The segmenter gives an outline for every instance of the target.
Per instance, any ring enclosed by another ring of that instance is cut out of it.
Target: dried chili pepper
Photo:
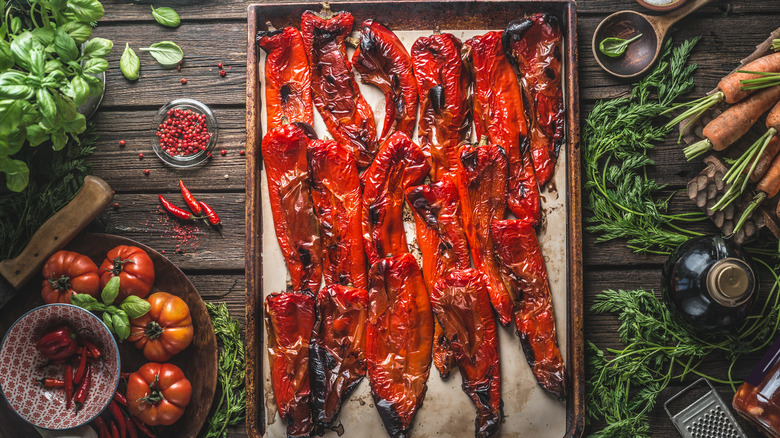
[[[67,325],[58,325],[45,331],[38,340],[36,344],[36,349],[49,360],[55,361],[67,359],[77,353],[78,345],[75,340],[76,336]]]
[[[410,55],[397,35],[376,20],[370,19],[363,22],[360,35],[360,43],[352,57],[352,63],[360,75],[363,82],[377,86],[385,94],[385,118],[379,141],[384,142],[394,131],[401,131],[412,137],[417,114],[417,84],[415,79]]]
[[[474,265],[479,270],[486,274],[491,301],[502,325],[508,325],[512,319],[513,299],[500,277],[500,266],[494,255],[494,246],[490,228],[493,221],[503,219],[506,209],[507,159],[502,148],[491,144],[485,144],[487,138],[483,136],[481,144],[476,147],[465,145],[461,148],[456,181],[460,199],[464,230],[469,244]]]
[[[116,402],[112,400],[109,404],[109,410],[117,425],[121,438],[126,438],[126,434],[127,430],[125,418],[119,406]]]
[[[91,384],[91,367],[88,363],[86,370],[84,378],[75,393],[73,399],[76,406],[76,411],[80,410],[81,407],[85,401]]]
[[[295,27],[287,27],[281,30],[277,30],[269,26],[269,31],[257,33],[257,44],[265,50],[267,54],[264,68],[267,123],[267,131],[280,127],[284,124],[283,120],[290,122],[301,122],[309,124],[313,124],[313,113],[311,91],[311,73],[306,50],[300,33]]]
[[[550,180],[553,174],[557,157],[564,140],[565,118],[561,83],[562,75],[562,33],[557,18],[551,15],[539,13],[532,16],[510,22],[503,34],[503,45],[510,61],[518,66],[523,89],[528,93],[531,118],[531,150],[536,176],[541,186]]]
[[[322,261],[325,280],[326,284],[352,285],[363,289],[367,288],[366,260],[362,234],[362,209],[361,198],[362,190],[356,162],[349,148],[335,141],[329,140],[315,140],[310,143],[308,150],[309,169],[312,181],[311,191],[314,208],[319,222],[323,253]]]
[[[411,140],[405,133],[398,131],[393,134],[382,144],[375,160],[362,176],[364,187],[362,200],[363,208],[363,236],[367,258],[371,266],[384,257],[408,252],[408,248],[402,218],[402,211],[404,200],[404,191],[410,186],[419,184],[429,172],[430,166],[420,147]]]
[[[539,221],[541,215],[539,190],[530,153],[530,140],[522,93],[515,72],[508,60],[501,43],[502,32],[489,32],[486,34],[472,38],[464,43],[464,56],[469,59],[475,86],[475,95],[473,106],[476,132],[477,136],[487,135],[492,143],[504,148],[509,164],[509,170],[507,186],[507,199],[510,210],[519,218],[527,218],[535,223]]]
[[[390,258],[382,259],[372,266],[369,275],[369,301],[370,305],[366,336],[368,373],[372,396],[386,430],[391,437],[407,437],[415,415],[422,403],[426,391],[431,362],[433,334],[433,318],[428,294],[415,258],[411,254],[405,253]]]
[[[501,380],[498,335],[484,275],[476,270],[470,268],[452,272],[436,283],[431,294],[431,302],[434,313],[441,324],[455,354],[462,379],[462,388],[477,407],[475,437],[488,437],[495,433],[500,426],[503,415],[501,396]]]
[[[311,295],[294,292],[268,294],[265,300],[265,314],[268,344],[269,365],[274,396],[280,417],[287,423],[287,437],[300,437],[309,436],[313,429],[312,416],[309,404],[310,395],[309,358],[309,342],[314,324],[315,300]]]
[[[196,216],[189,212],[173,204],[166,199],[164,197],[161,193],[158,198],[164,209],[174,216],[180,219],[187,220],[202,219],[202,217]]]
[[[496,253],[502,264],[501,272],[505,282],[513,290],[516,301],[514,320],[526,358],[540,386],[563,401],[565,394],[565,369],[557,341],[549,281],[543,255],[539,246],[534,228],[526,220],[505,220],[493,222],[491,231],[495,241]]]
[[[412,46],[411,53],[420,102],[420,115],[418,125],[418,136],[421,148],[431,161],[431,179],[438,182],[444,174],[454,173],[458,157],[457,153],[459,145],[469,139],[471,134],[471,116],[470,73],[464,65],[460,55],[462,44],[453,34],[446,33],[418,38]]]
[[[73,376],[73,382],[78,385],[83,380],[86,370],[88,352],[86,347],[82,347],[81,351],[81,356],[78,368],[77,367],[76,372]]]
[[[94,424],[97,426],[99,438],[108,438],[110,437],[110,433],[106,424],[104,420],[99,416],[94,419]]]
[[[269,190],[269,196],[277,239],[289,270],[294,291],[302,291],[308,289],[315,293],[319,290],[322,275],[321,256],[322,252],[321,247],[318,222],[314,210],[310,187],[311,183],[307,160],[307,149],[310,139],[306,130],[297,123],[292,123],[267,133],[262,142],[262,150]]]
[[[182,194],[184,200],[187,205],[194,214],[199,215],[203,213],[203,209],[187,187],[184,184],[182,180],[179,181],[180,190]]]
[[[353,29],[354,17],[348,12],[332,13],[328,7],[324,7],[322,13],[307,11],[303,13],[301,21],[301,32],[310,62],[312,77],[311,81],[313,102],[334,139],[350,147],[359,167],[363,168],[369,165],[377,151],[376,128],[371,107],[362,95],[352,72],[352,66],[346,55],[345,39]]]
[[[64,388],[66,387],[66,383],[64,380],[53,378],[42,378],[38,381],[43,387],[52,388]]]
[[[311,375],[311,389],[313,416],[319,427],[329,427],[337,418],[342,404],[347,400],[350,394],[366,374],[366,345],[365,330],[368,313],[368,295],[367,290],[339,285],[330,285],[320,290],[316,298],[316,318],[309,346],[309,367]]]
[[[443,177],[439,182],[413,187],[406,191],[406,198],[414,213],[418,243],[422,256],[422,272],[428,291],[432,291],[437,281],[452,271],[471,267],[467,242],[460,219],[461,213],[457,189],[454,183],[447,177]],[[435,325],[434,344],[434,364],[443,378],[448,376],[451,368],[456,366],[454,355],[449,347],[449,343],[438,322],[434,321]]]

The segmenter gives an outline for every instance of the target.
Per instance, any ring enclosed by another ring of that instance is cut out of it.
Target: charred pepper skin
[[[503,403],[501,399],[501,379],[498,334],[484,275],[475,269],[455,270],[437,282],[431,294],[431,303],[435,316],[441,324],[454,352],[462,379],[462,388],[478,408],[475,422],[475,438],[485,438],[491,436],[499,429],[503,416]]]
[[[286,424],[288,437],[309,437],[313,429],[312,414],[310,407],[309,344],[315,319],[315,298],[308,294],[293,292],[282,292],[268,295],[265,300],[265,314],[268,344],[269,365],[275,401],[280,415]]]
[[[291,276],[293,290],[300,291],[308,289],[315,293],[319,290],[322,274],[321,256],[322,252],[317,218],[314,211],[311,192],[311,181],[308,168],[307,151],[311,134],[305,124],[292,123],[268,132],[262,141],[262,152],[269,190],[269,196],[277,239]]]
[[[551,15],[539,13],[530,17],[510,22],[503,34],[503,44],[510,61],[518,67],[525,92],[529,95],[530,111],[532,121],[531,134],[531,151],[537,178],[540,185],[547,183],[552,177],[559,152],[565,138],[565,119],[563,99],[563,91],[561,85],[562,75],[562,32],[557,18]]]
[[[548,276],[542,253],[534,229],[526,220],[505,220],[492,223],[492,232],[495,242],[496,252],[502,264],[501,272],[507,287],[513,290],[516,298],[514,320],[526,358],[540,386],[548,392],[561,400],[565,399],[566,392],[564,363],[557,343],[554,314]]]
[[[372,109],[363,96],[352,73],[352,66],[346,55],[345,39],[352,30],[354,19],[350,13],[342,11],[325,19],[313,11],[307,11],[302,14],[301,25],[301,32],[311,68],[311,78],[313,102],[334,139],[351,147],[359,168],[366,168],[377,153],[376,129]]]
[[[279,128],[287,122],[302,122],[311,125],[313,121],[313,107],[311,93],[311,73],[307,55],[300,32],[295,27],[287,27],[281,30],[258,32],[257,39],[257,44],[266,51],[265,74],[266,109],[267,119],[267,131]]]
[[[541,214],[539,190],[530,153],[530,138],[522,92],[515,72],[508,60],[502,45],[502,32],[490,32],[470,39],[464,43],[463,52],[464,58],[469,60],[475,87],[473,106],[476,133],[478,138],[487,134],[491,142],[504,148],[509,162],[509,170],[507,188],[507,200],[510,210],[519,218],[526,218],[535,224],[540,220]]]
[[[363,22],[360,35],[360,43],[352,57],[352,63],[360,75],[363,82],[377,86],[385,94],[385,118],[379,142],[384,142],[390,134],[396,131],[401,131],[412,137],[416,120],[418,99],[417,86],[409,53],[397,35],[376,20],[370,19]]]
[[[373,163],[361,176],[364,188],[362,200],[363,210],[363,236],[366,254],[371,267],[382,258],[408,252],[408,248],[402,218],[404,198],[404,191],[411,186],[420,184],[431,169],[420,147],[416,144],[403,132],[397,131],[383,143]]]
[[[332,140],[315,140],[310,143],[308,150],[309,169],[312,179],[311,193],[315,211],[319,221],[323,252],[322,260],[326,285],[340,284],[345,285],[349,284],[362,289],[367,289],[367,276],[366,259],[362,234],[363,211],[361,202],[362,190],[356,162],[348,147]]]
[[[468,244],[460,221],[461,211],[456,184],[446,177],[437,182],[413,187],[406,191],[406,198],[414,214],[418,244],[422,255],[422,267],[423,277],[430,294],[437,281],[454,270],[462,270],[470,267]],[[434,364],[443,378],[448,377],[451,369],[456,366],[455,359],[447,339],[438,322],[435,321],[434,348]]]
[[[426,391],[431,362],[433,333],[433,316],[427,291],[415,259],[411,254],[406,253],[389,258],[383,259],[372,266],[369,275],[369,297],[370,307],[367,328],[367,351],[368,373],[372,396],[389,437],[399,438],[408,436],[415,415],[423,400]]]
[[[330,427],[337,418],[342,405],[366,374],[366,325],[369,303],[367,290],[339,285],[330,285],[320,290],[316,298],[316,317],[309,348],[313,418],[320,429]]]
[[[418,136],[421,147],[431,162],[431,178],[434,182],[438,181],[445,175],[455,173],[459,145],[469,139],[471,134],[471,101],[470,74],[461,57],[462,42],[452,34],[446,33],[418,38],[412,46],[411,52],[420,103],[420,115],[418,123]]]

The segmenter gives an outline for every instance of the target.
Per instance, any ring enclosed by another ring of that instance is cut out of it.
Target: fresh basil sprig
[[[122,73],[128,80],[133,81],[138,79],[140,74],[140,61],[134,50],[128,46],[130,45],[126,43],[126,47],[120,59],[120,69]]]
[[[641,33],[627,40],[622,38],[613,37],[605,38],[600,42],[599,49],[604,55],[611,57],[619,57],[625,52],[629,44],[641,38],[643,34]]]
[[[90,295],[86,294],[77,294],[71,297],[71,304],[75,305],[89,311],[96,312],[102,312],[102,317],[103,321],[111,332],[117,335],[120,341],[126,340],[130,334],[130,319],[139,318],[147,313],[152,309],[150,303],[142,298],[132,295],[128,296],[122,303],[117,306],[113,305],[119,291],[120,281],[120,277],[112,277],[101,292],[101,302]]]
[[[175,68],[183,58],[184,55],[182,49],[175,43],[171,41],[163,41],[151,45],[150,47],[138,49],[141,51],[148,51],[157,61],[161,65],[166,68]]]
[[[155,9],[153,6],[151,6],[152,14],[156,21],[158,23],[164,26],[174,28],[180,26],[180,18],[177,12],[171,8],[167,7],[163,7]]]

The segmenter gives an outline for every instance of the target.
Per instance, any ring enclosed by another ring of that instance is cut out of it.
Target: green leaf
[[[153,16],[158,23],[164,26],[170,27],[174,28],[180,26],[180,18],[176,11],[171,8],[167,7],[157,8],[156,10],[152,5],[151,7]]]
[[[55,71],[61,71],[63,67],[63,66],[62,62],[56,59],[52,60],[48,60],[45,65],[44,68],[45,73],[49,74]]]
[[[51,121],[56,121],[56,115],[57,111],[55,102],[50,92],[45,89],[40,88],[36,90],[36,98],[39,110],[43,117]]]
[[[10,45],[10,49],[15,62],[19,66],[26,70],[30,71],[30,59],[31,53],[34,47],[37,47],[43,50],[43,46],[35,39],[31,32],[25,31],[13,40]]]
[[[44,46],[50,46],[54,41],[55,34],[54,30],[50,27],[40,27],[42,28],[37,28],[31,31],[34,37]]]
[[[160,64],[167,68],[175,68],[183,58],[183,51],[178,45],[171,41],[163,41],[153,44],[147,48],[140,48],[139,51],[148,51],[157,61]]]
[[[151,306],[149,302],[139,297],[134,295],[130,295],[120,304],[120,308],[127,313],[128,317],[131,319],[139,318],[147,313],[151,310]]]
[[[115,329],[114,328],[112,316],[109,312],[104,312],[102,316],[103,320],[103,321],[106,325],[111,333],[116,333]]]
[[[19,126],[22,117],[24,101],[22,100],[0,100],[0,138],[8,136]]]
[[[625,52],[629,44],[643,36],[641,33],[627,40],[622,38],[612,37],[606,38],[601,41],[599,45],[599,50],[605,55],[611,57],[619,57]]]
[[[126,42],[126,47],[120,59],[120,69],[123,74],[128,80],[133,81],[138,79],[140,74],[140,61],[138,57]]]
[[[11,33],[14,34],[18,34],[21,29],[22,23],[20,18],[18,17],[13,17],[11,21]]]
[[[89,84],[85,81],[81,75],[78,75],[73,77],[71,81],[71,89],[75,95],[71,96],[77,106],[79,106],[84,104],[89,96]]]
[[[30,62],[29,69],[32,74],[42,79],[45,75],[45,68],[46,56],[43,50],[35,48],[30,52]]]
[[[42,82],[42,86],[50,88],[58,88],[62,86],[67,80],[66,76],[62,71],[58,70],[54,70],[47,75]]]
[[[50,133],[52,144],[52,149],[56,151],[63,149],[66,146],[68,137],[66,133],[62,130],[58,130]]]
[[[108,282],[103,289],[101,293],[101,298],[104,304],[111,305],[117,297],[119,292],[120,280],[118,276],[113,276]]]
[[[6,174],[6,184],[9,190],[16,192],[20,192],[26,188],[29,182],[29,169],[26,163],[20,160],[10,159],[5,161],[2,171]]]
[[[79,56],[79,51],[74,39],[68,35],[65,31],[59,29],[55,32],[54,39],[54,47],[57,54],[64,61],[76,60]]]
[[[71,304],[75,305],[89,311],[105,311],[106,307],[104,304],[100,303],[97,299],[92,296],[88,294],[76,294],[71,297]]]
[[[68,10],[74,13],[76,17],[78,17],[80,21],[87,22],[95,22],[104,16],[104,9],[99,0],[68,0]]]
[[[72,38],[79,44],[86,42],[90,37],[92,35],[93,29],[88,23],[77,21],[69,21],[59,28],[66,32]]]
[[[102,81],[96,77],[92,75],[84,75],[83,78],[88,82],[90,89],[90,95],[94,96],[98,96],[103,93],[104,87]]]
[[[115,332],[120,340],[120,341],[124,341],[129,337],[130,333],[130,325],[129,321],[128,316],[123,310],[119,310],[114,314],[112,316],[112,321]]]
[[[108,70],[109,66],[108,62],[102,58],[89,58],[85,63],[83,69],[83,73],[88,74],[98,74]]]
[[[82,56],[87,57],[94,57],[105,58],[111,51],[113,46],[113,42],[109,40],[102,38],[97,38],[97,37],[89,40],[85,45],[82,52]]]
[[[0,72],[5,71],[13,67],[14,63],[13,56],[11,52],[10,45],[7,41],[0,39]]]
[[[33,124],[26,127],[27,139],[30,144],[30,146],[35,147],[49,139],[49,135],[43,127],[39,124]]]
[[[0,99],[22,99],[26,100],[31,98],[35,93],[33,87],[28,86],[25,81],[27,77],[26,75],[16,70],[13,70],[0,74]]]

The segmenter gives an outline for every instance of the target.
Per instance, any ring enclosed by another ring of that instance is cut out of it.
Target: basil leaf
[[[7,41],[0,39],[0,72],[5,71],[13,67],[14,63],[13,56],[11,52],[10,45]]]
[[[176,11],[171,8],[167,7],[157,8],[156,10],[152,5],[151,7],[153,16],[158,23],[164,26],[170,27],[174,28],[180,26],[180,18]]]
[[[606,38],[599,43],[599,50],[605,55],[611,57],[619,57],[625,52],[629,44],[643,36],[641,33],[627,40],[622,38],[612,37]]]
[[[21,192],[28,185],[29,179],[29,170],[25,162],[19,160],[9,159],[4,162],[3,171],[5,174],[6,180],[6,184],[9,190],[16,192]]]
[[[45,75],[45,68],[46,56],[42,49],[34,48],[30,53],[30,67],[29,71],[37,77],[42,79]]]
[[[57,88],[61,86],[67,79],[64,73],[60,70],[56,70],[49,73],[44,79],[41,86],[52,88]]]
[[[27,76],[19,71],[13,70],[0,74],[0,98],[21,99],[30,99],[35,94],[35,90],[25,82]]]
[[[24,104],[24,100],[12,100],[0,100],[0,138],[10,135],[10,133],[18,127],[21,122]]]
[[[116,333],[113,325],[112,316],[110,313],[106,312],[102,314],[103,321],[106,325],[111,333]]]
[[[101,293],[101,298],[103,302],[107,305],[112,304],[118,295],[119,292],[120,280],[118,276],[115,276],[110,279],[103,289]]]
[[[65,31],[59,29],[55,32],[54,39],[54,48],[57,54],[63,61],[76,60],[79,56],[79,51],[74,39],[69,36]]]
[[[140,48],[139,51],[148,51],[157,61],[160,64],[167,68],[174,68],[183,58],[183,51],[178,45],[170,41],[163,41],[153,44],[147,48]]]
[[[36,98],[38,106],[39,111],[43,116],[45,118],[52,122],[56,123],[56,105],[52,96],[47,89],[40,88],[36,90]]]
[[[59,28],[64,31],[79,44],[86,42],[90,37],[92,35],[93,29],[88,23],[77,21],[69,21]]]
[[[82,77],[87,81],[90,88],[90,95],[94,96],[98,96],[104,92],[104,85],[101,80],[91,75],[86,75]]]
[[[106,307],[104,304],[100,303],[97,299],[92,296],[88,294],[76,294],[71,297],[71,303],[86,310],[91,311],[105,311]]]
[[[82,56],[87,57],[96,57],[105,58],[111,51],[113,47],[113,42],[109,40],[102,38],[95,37],[91,39],[85,44],[82,52]]]
[[[85,81],[81,75],[78,75],[73,77],[71,81],[71,90],[73,91],[73,95],[68,97],[73,98],[74,102],[77,106],[83,105],[86,101],[89,96],[89,84]]]
[[[120,341],[124,341],[129,337],[130,333],[130,326],[128,316],[124,311],[119,310],[114,314],[112,316],[112,321],[115,332],[120,340]]]
[[[83,69],[83,74],[96,74],[101,73],[108,70],[109,66],[108,62],[102,58],[89,58],[85,63]]]
[[[30,54],[36,45],[42,49],[42,47],[38,41],[37,42],[31,32],[25,31],[11,42],[10,49],[15,62],[19,66],[26,70],[30,71]]]
[[[21,24],[21,19],[18,17],[13,17],[11,21],[11,33],[14,34],[18,34],[21,29],[22,23]]]
[[[147,313],[151,310],[151,306],[149,302],[139,297],[134,295],[130,295],[120,304],[120,308],[127,313],[128,317],[131,319],[139,318]]]
[[[67,136],[65,132],[61,130],[51,132],[52,149],[56,151],[63,149],[67,143]]]
[[[133,50],[126,43],[126,47],[120,59],[120,69],[122,73],[128,80],[133,81],[138,79],[140,74],[140,60]]]
[[[104,9],[99,0],[68,0],[68,9],[75,14],[75,16],[79,18],[79,21],[91,22],[97,21],[104,16]]]
[[[32,30],[32,33],[40,43],[44,46],[48,46],[54,42],[55,33],[53,29],[49,27],[43,27]]]
[[[44,69],[47,74],[57,71],[61,73],[61,69],[63,68],[63,65],[61,61],[54,59],[56,60],[50,60],[46,62]]]
[[[40,124],[34,124],[26,127],[27,140],[31,144],[29,145],[34,147],[44,142],[49,139],[49,134],[43,128]]]

